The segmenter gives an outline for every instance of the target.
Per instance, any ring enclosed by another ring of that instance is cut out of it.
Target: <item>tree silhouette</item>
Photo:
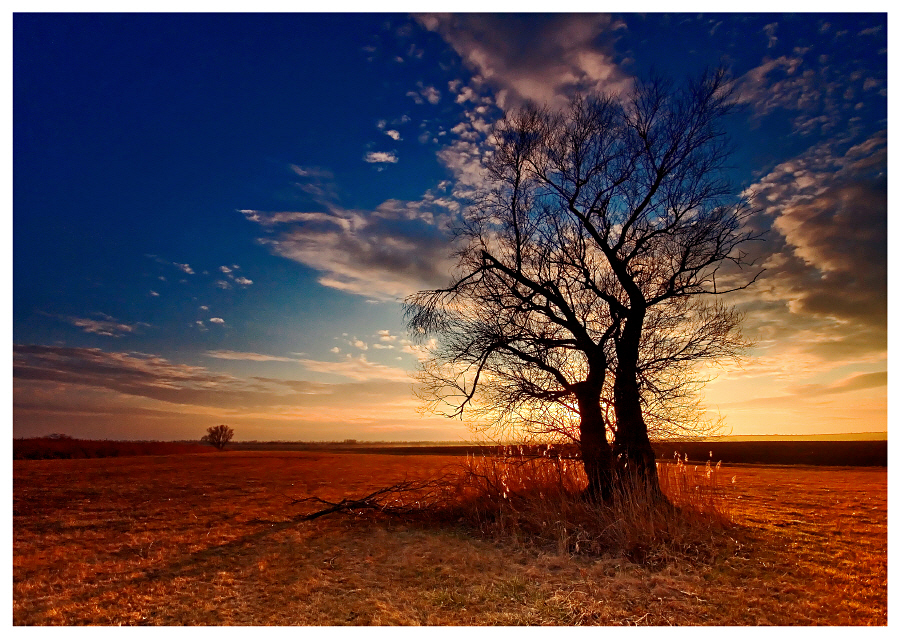
[[[225,445],[233,439],[234,430],[226,425],[218,425],[207,429],[207,435],[203,436],[201,440],[202,442],[211,444],[219,450],[224,449]]]
[[[452,283],[444,289],[419,292],[405,300],[409,331],[431,348],[420,370],[424,397],[453,417],[469,411],[495,428],[519,427],[531,432],[567,433],[574,421],[592,498],[609,499],[613,484],[629,476],[646,482],[659,494],[649,425],[668,432],[688,428],[701,380],[693,372],[696,361],[734,356],[746,345],[739,333],[740,316],[726,306],[706,299],[748,286],[755,278],[738,280],[722,266],[744,267],[748,262],[738,247],[756,237],[741,228],[750,209],[721,176],[728,150],[720,124],[733,108],[724,72],[708,73],[678,89],[660,79],[638,84],[625,100],[609,94],[575,98],[564,113],[530,105],[507,115],[492,131],[492,148],[483,163],[486,187],[475,197],[457,231],[461,246]]]

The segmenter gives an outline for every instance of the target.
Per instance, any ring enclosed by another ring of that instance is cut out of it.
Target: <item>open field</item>
[[[695,562],[674,555],[670,560],[638,565],[614,556],[586,557],[482,539],[462,527],[402,523],[373,516],[338,515],[300,524],[286,521],[301,510],[290,500],[314,494],[329,498],[358,495],[409,477],[424,477],[460,461],[458,457],[294,452],[231,452],[226,453],[97,459],[14,461],[13,619],[15,624],[322,624],[637,624],[641,625],[698,624],[885,624],[887,620],[887,475],[886,468],[722,466],[726,478],[736,477],[729,501],[737,526],[721,533]]]
[[[169,455],[214,452],[214,448],[207,444],[182,442],[144,441],[89,440],[57,436],[57,437],[22,438],[13,440],[13,459],[77,459],[150,455]]]
[[[720,460],[724,463],[739,464],[747,463],[785,465],[866,466],[887,466],[887,439],[869,440],[785,440],[654,442],[654,448],[659,459],[671,459],[676,451],[688,455],[690,459],[702,462],[709,458],[709,451],[713,453],[713,463]],[[414,445],[381,443],[361,443],[351,444],[333,443],[323,444],[296,442],[235,442],[228,445],[231,450],[337,452],[406,455],[448,455],[489,454],[500,447],[474,444],[418,443]],[[570,450],[572,454],[577,454],[574,446],[560,446]]]

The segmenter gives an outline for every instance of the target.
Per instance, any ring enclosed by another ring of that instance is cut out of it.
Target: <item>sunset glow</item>
[[[197,440],[215,423],[232,426],[236,440],[466,440],[473,436],[468,424],[423,411],[411,377],[422,354],[406,331],[400,301],[418,290],[445,286],[453,263],[451,229],[481,175],[479,165],[493,121],[528,100],[557,107],[578,90],[627,92],[635,79],[656,71],[677,80],[723,62],[732,74],[743,111],[728,122],[735,149],[729,177],[755,208],[750,225],[767,236],[747,248],[764,272],[755,284],[728,297],[744,315],[744,335],[755,343],[741,363],[709,368],[705,403],[733,435],[885,432],[887,423],[887,14],[557,15],[232,14],[15,14],[13,22],[13,437],[63,433],[83,438]]]

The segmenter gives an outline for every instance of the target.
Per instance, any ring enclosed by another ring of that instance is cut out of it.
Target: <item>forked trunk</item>
[[[606,437],[606,429],[601,410],[599,392],[586,391],[577,394],[580,416],[580,441],[582,460],[589,484],[584,495],[592,501],[607,502],[612,499],[612,483],[614,474],[612,449]]]
[[[637,365],[643,316],[639,314],[627,322],[622,334],[616,345],[618,366],[613,390],[616,419],[616,434],[612,452],[615,457],[616,472],[622,488],[645,489],[650,497],[666,500],[660,488],[655,456],[642,413],[637,375]]]
[[[616,471],[620,484],[624,488],[645,490],[651,497],[665,499],[660,488],[656,464],[656,457],[650,441],[640,408],[639,401],[633,399],[634,391],[624,384],[620,394],[618,382],[615,387],[617,430],[613,451],[616,461]]]

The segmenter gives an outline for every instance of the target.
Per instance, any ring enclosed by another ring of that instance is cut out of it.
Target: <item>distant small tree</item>
[[[234,433],[233,429],[224,424],[207,428],[207,435],[202,437],[201,442],[207,443],[211,444],[221,451],[225,446],[233,437]]]

